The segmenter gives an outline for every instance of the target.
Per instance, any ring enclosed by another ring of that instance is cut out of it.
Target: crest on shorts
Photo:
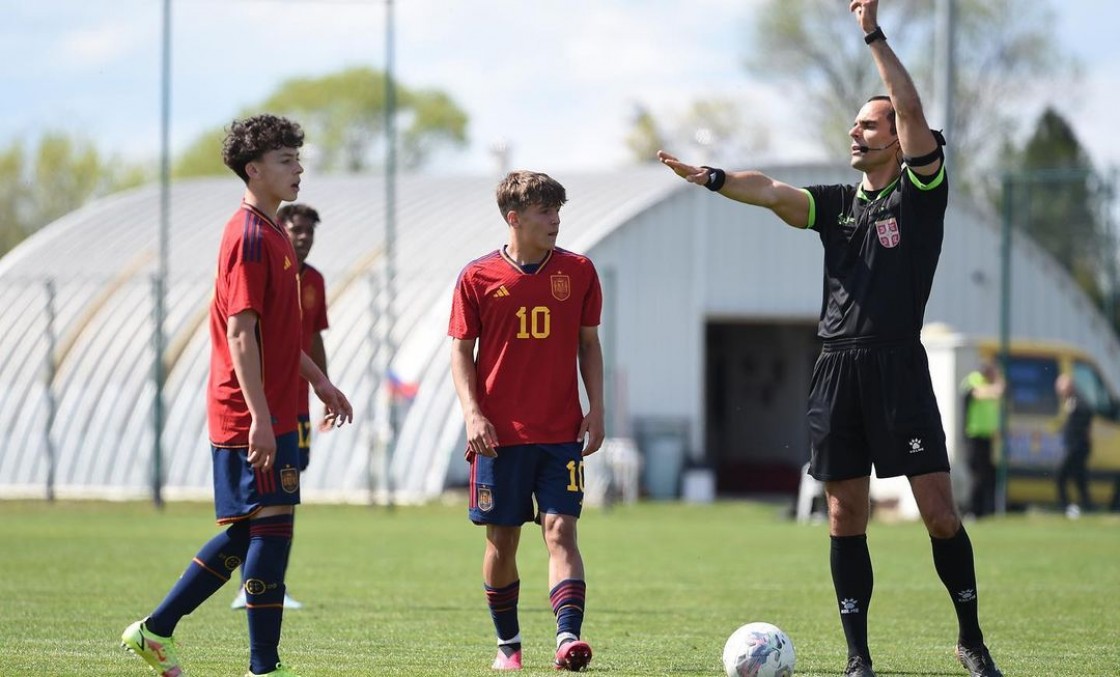
[[[891,218],[883,221],[879,221],[874,224],[880,244],[887,248],[892,248],[898,245],[900,241],[900,232],[896,218]]]
[[[287,467],[280,470],[281,486],[286,493],[296,493],[299,489],[299,477],[300,473],[298,469],[293,467]]]
[[[491,489],[489,487],[479,486],[477,489],[477,505],[480,511],[487,512],[493,509],[493,498]]]
[[[571,289],[570,277],[567,275],[551,275],[551,291],[554,298],[560,301],[565,301],[570,297]]]

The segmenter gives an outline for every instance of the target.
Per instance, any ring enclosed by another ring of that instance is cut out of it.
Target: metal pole
[[[1006,383],[1008,378],[1010,354],[1011,294],[1011,248],[1012,226],[1014,215],[1014,198],[1015,176],[1010,173],[1004,173],[1002,181],[1002,196],[1000,304],[999,327],[1000,346],[999,357],[1001,372]],[[1006,496],[1008,468],[1008,460],[1007,456],[1009,427],[1009,389],[1005,388],[1000,405],[999,440],[999,459],[997,469],[996,512],[1001,515],[1005,514],[1007,506]]]
[[[396,348],[393,332],[396,323],[395,300],[396,284],[395,273],[397,142],[395,118],[396,110],[396,89],[394,77],[395,46],[394,41],[394,0],[386,0],[385,128],[387,149],[385,187],[386,218],[385,233],[385,304],[384,331],[386,356],[386,373],[381,381],[392,389],[392,382],[388,377],[388,372],[392,369]],[[391,389],[388,400],[388,419],[389,437],[386,448],[386,473],[387,500],[389,507],[393,505],[394,485],[392,477],[392,462],[396,447],[399,429],[397,395]]]
[[[53,441],[53,427],[57,411],[57,403],[54,394],[54,383],[56,375],[56,345],[57,341],[55,332],[56,314],[56,294],[54,278],[47,278],[45,285],[47,298],[46,302],[47,322],[46,330],[47,338],[47,353],[45,363],[45,391],[47,403],[47,415],[45,425],[45,446],[47,457],[47,473],[46,496],[47,500],[53,502],[55,498],[55,488],[57,464],[57,456]]]
[[[165,416],[163,396],[166,379],[164,357],[166,342],[165,329],[170,217],[170,111],[171,49],[171,0],[164,0],[162,23],[161,135],[160,182],[160,213],[158,247],[158,267],[155,284],[153,381],[155,386],[153,402],[153,445],[152,490],[153,502],[157,508],[162,508],[163,458],[162,438],[165,425]]]
[[[956,0],[938,0],[936,11],[936,74],[935,78],[938,110],[946,139],[953,139],[954,120],[956,65],[955,55],[956,11]]]

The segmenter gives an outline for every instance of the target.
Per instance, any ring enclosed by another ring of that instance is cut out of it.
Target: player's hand
[[[657,155],[660,162],[671,169],[679,176],[694,184],[705,186],[707,185],[709,176],[709,171],[703,168],[687,164],[682,162],[674,156],[664,151],[658,151]]]
[[[251,467],[263,471],[270,470],[274,462],[277,448],[275,435],[270,422],[266,421],[258,423],[255,418],[250,425],[247,459]]]
[[[600,449],[605,438],[604,412],[593,410],[585,416],[580,426],[578,439],[586,442],[582,454],[584,456],[591,455]]]
[[[496,457],[498,442],[495,428],[488,419],[478,413],[469,419],[466,425],[467,447],[465,456],[469,462],[471,453],[490,457]]]
[[[320,424],[320,430],[341,426],[353,420],[353,412],[352,407],[344,394],[336,387],[327,380],[325,383],[315,388],[316,395],[324,405],[324,416]]]
[[[332,417],[328,409],[324,407],[323,413],[316,426],[317,430],[321,433],[328,432],[335,427],[335,417]]]
[[[861,28],[865,34],[871,33],[878,26],[877,13],[878,0],[850,0],[849,11],[855,14]]]

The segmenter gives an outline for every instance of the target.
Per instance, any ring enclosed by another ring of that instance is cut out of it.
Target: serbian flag
[[[403,380],[395,371],[389,369],[387,376],[388,387],[390,396],[397,399],[411,400],[415,398],[420,384]]]

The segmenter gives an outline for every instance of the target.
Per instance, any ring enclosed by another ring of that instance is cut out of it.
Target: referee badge
[[[571,289],[569,275],[551,275],[551,290],[553,297],[559,301],[565,301],[570,297]]]
[[[874,223],[880,244],[887,248],[892,248],[898,245],[900,241],[900,232],[896,218],[892,218]]]
[[[479,486],[477,489],[477,505],[479,509],[484,512],[489,512],[493,507],[493,498],[491,489],[489,487]]]

